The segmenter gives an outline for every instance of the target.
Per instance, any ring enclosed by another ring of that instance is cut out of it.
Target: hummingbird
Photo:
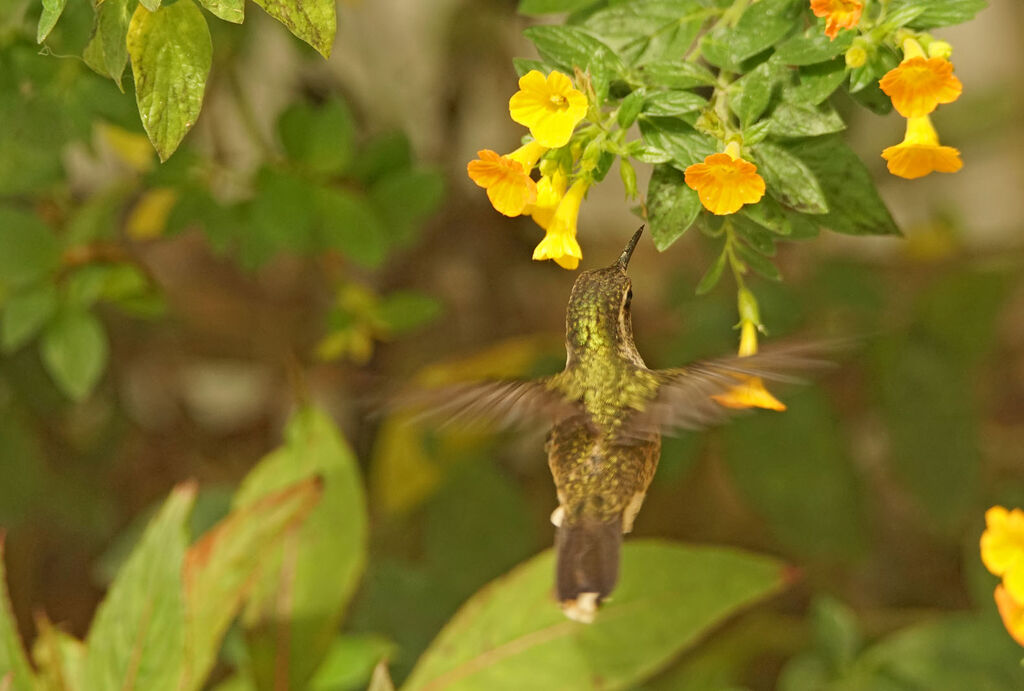
[[[659,462],[662,434],[703,428],[738,412],[713,400],[752,377],[793,381],[785,372],[822,363],[806,356],[807,348],[799,346],[742,357],[735,356],[699,362],[673,369],[649,369],[634,342],[631,314],[633,293],[627,268],[644,226],[633,235],[616,261],[608,267],[581,273],[572,287],[566,314],[566,366],[560,373],[533,380],[501,380],[458,384],[433,391],[427,398],[405,402],[432,417],[461,422],[540,423],[550,426],[545,445],[558,503],[550,518],[555,528],[555,594],[566,616],[589,624],[617,583],[623,535],[631,531]]]

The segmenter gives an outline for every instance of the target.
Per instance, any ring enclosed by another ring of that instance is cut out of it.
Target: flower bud
[[[945,41],[932,41],[928,46],[928,54],[930,58],[937,58],[950,59],[952,52],[952,45]]]
[[[845,52],[845,63],[847,67],[852,69],[861,67],[866,63],[868,55],[866,50],[860,45],[854,44]]]

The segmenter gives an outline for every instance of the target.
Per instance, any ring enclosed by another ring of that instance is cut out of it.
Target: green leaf
[[[834,40],[830,40],[824,33],[819,26],[815,25],[806,29],[803,34],[794,36],[777,46],[774,57],[785,64],[795,66],[810,65],[827,61],[844,54],[851,45],[856,32],[848,31],[841,31]]]
[[[706,99],[690,91],[678,90],[660,91],[647,95],[643,104],[642,111],[646,114],[652,116],[674,117],[701,110],[709,104]]]
[[[86,651],[84,643],[53,626],[44,614],[36,613],[37,636],[32,649],[32,657],[39,671],[40,689],[56,689],[74,691],[86,688],[85,671],[85,661]]]
[[[658,251],[664,251],[685,233],[693,223],[701,209],[701,204],[697,192],[685,184],[685,175],[672,166],[662,164],[654,167],[648,187],[646,202],[652,237]]]
[[[132,14],[137,5],[131,0],[104,0],[96,9],[94,32],[86,49],[86,54],[94,50],[97,54],[93,61],[87,57],[86,61],[100,74],[111,78],[123,93],[122,77],[129,58],[126,42],[126,38]]]
[[[575,11],[593,4],[596,0],[520,0],[518,12],[525,15],[540,15]]]
[[[420,293],[412,291],[396,291],[385,297],[377,308],[377,316],[386,324],[392,333],[398,334],[413,330],[433,321],[442,313],[442,305],[436,298]]]
[[[35,216],[15,208],[0,205],[0,284],[25,284],[44,277],[58,267],[60,259],[60,250],[56,239],[50,229]]]
[[[386,225],[387,230],[396,245],[407,245],[415,239],[418,226],[439,207],[444,195],[444,179],[433,170],[410,169],[396,171],[377,180],[369,189],[369,196]]]
[[[781,75],[777,66],[773,61],[769,60],[762,63],[729,86],[730,97],[729,102],[730,109],[739,117],[743,127],[747,127],[756,122],[769,105],[776,85]]]
[[[244,20],[244,0],[199,0],[200,4],[206,9],[219,18],[232,23],[241,24]]]
[[[4,555],[4,534],[0,531],[0,685],[7,691],[36,691],[37,683],[20,638],[16,621],[13,614],[7,584]]]
[[[886,45],[869,46],[868,58],[864,65],[850,71],[849,93],[855,94],[869,87],[876,86],[878,81],[889,71],[897,66],[899,59],[894,51]]]
[[[268,554],[281,547],[286,538],[286,531],[299,525],[318,502],[322,490],[319,478],[313,477],[280,491],[269,494],[245,507],[237,508],[204,535],[184,556],[184,569],[187,654],[185,667],[182,674],[180,689],[200,689],[216,659],[221,639],[238,610],[260,566]]]
[[[787,236],[793,232],[793,225],[791,220],[786,214],[785,210],[770,196],[765,196],[756,204],[743,206],[739,213],[763,227],[779,235]]]
[[[43,334],[40,345],[43,364],[57,385],[67,396],[76,401],[85,398],[94,388],[105,367],[108,356],[107,338],[101,322],[90,312],[81,307],[64,306],[60,309],[57,315],[48,325]]]
[[[335,0],[253,0],[272,17],[280,22],[295,36],[313,47],[325,58],[330,58],[337,28]]]
[[[140,4],[146,9],[151,12],[156,12],[161,6],[163,0],[139,0]]]
[[[816,645],[819,649],[820,657],[825,660],[833,671],[842,672],[853,662],[863,643],[862,638],[854,612],[840,601],[828,596],[820,596],[813,602],[811,616]]]
[[[42,11],[39,19],[37,31],[37,43],[42,43],[47,37],[55,26],[64,10],[66,4],[66,0],[42,0]]]
[[[609,83],[615,75],[622,74],[625,69],[620,59],[609,47],[593,36],[578,27],[552,25],[528,27],[523,33],[536,47],[542,59],[563,71],[572,78],[575,68],[590,72],[594,86],[599,98],[603,99],[607,93]]]
[[[57,292],[53,283],[40,283],[11,296],[3,306],[2,324],[0,324],[0,338],[4,352],[13,352],[29,341],[37,333],[56,311],[57,303]]]
[[[357,264],[370,268],[380,267],[386,257],[390,246],[389,235],[379,215],[365,197],[343,188],[323,187],[317,189],[315,199],[318,218],[318,229],[320,242],[323,247],[336,249]]]
[[[714,75],[706,68],[699,64],[675,61],[655,61],[645,65],[638,70],[638,74],[645,84],[653,88],[674,89],[685,89],[713,85],[716,81]]]
[[[595,34],[616,51],[630,64],[642,64],[656,60],[675,61],[686,55],[709,12],[694,0],[638,0],[627,3],[613,3],[593,13],[581,25]]]
[[[262,688],[273,688],[275,679],[288,688],[304,688],[325,655],[365,562],[367,521],[364,495],[357,460],[326,413],[308,406],[296,412],[285,429],[285,445],[265,457],[242,482],[234,501],[235,508],[248,507],[268,494],[308,478],[321,477],[323,482],[323,496],[302,525],[289,535],[286,546],[267,550],[265,565],[255,583],[243,617],[252,659],[254,677]]]
[[[804,103],[793,103],[782,101],[774,109],[770,118],[770,134],[776,137],[785,138],[815,137],[840,131],[846,128],[842,119],[829,104],[824,104],[816,106]]]
[[[616,114],[617,121],[620,127],[627,128],[633,124],[644,105],[646,93],[643,90],[639,89],[632,92],[623,99]]]
[[[643,116],[638,122],[641,135],[648,146],[671,157],[673,165],[681,171],[692,164],[703,161],[708,155],[716,152],[716,142],[710,137],[693,129],[689,124],[679,118],[662,118]]]
[[[592,625],[567,620],[551,597],[553,555],[550,550],[532,559],[477,593],[449,622],[420,659],[403,689],[409,691],[432,688],[454,691],[473,689],[559,689],[570,691],[594,688],[596,679],[606,689],[627,688],[651,674],[730,614],[784,587],[784,567],[775,560],[726,548],[681,546],[657,541],[633,540],[623,545],[621,582]]]
[[[379,660],[392,657],[396,651],[396,647],[392,642],[381,636],[373,634],[345,634],[335,638],[324,660],[309,685],[309,691],[336,691],[340,689],[352,689],[364,687],[370,679]]]
[[[825,136],[785,145],[788,152],[799,159],[819,182],[829,211],[825,214],[816,216],[817,222],[837,232],[855,235],[899,235],[900,231],[876,189],[870,174],[859,157],[848,147],[840,136]]]
[[[309,250],[314,237],[314,225],[316,208],[315,197],[316,188],[312,186],[304,179],[288,172],[266,167],[258,171],[255,182],[256,194],[249,209],[248,227],[243,230],[239,240],[243,264],[248,267],[259,267],[278,252],[287,251],[297,254]]]
[[[187,484],[176,487],[156,517],[151,522],[98,608],[86,639],[86,688],[157,691],[177,689],[185,659],[185,608],[183,594],[182,571],[187,540],[186,522],[196,494],[196,486]]]
[[[817,105],[826,100],[842,83],[846,76],[845,59],[838,58],[830,61],[802,67],[798,71],[799,83],[788,87],[784,92],[783,96],[786,100],[796,103]]]
[[[810,390],[786,400],[789,409],[781,413],[762,412],[737,420],[723,430],[726,460],[733,480],[751,505],[764,519],[780,542],[806,556],[827,559],[854,557],[865,546],[865,528],[858,478],[846,453],[837,418],[824,396],[816,390]]]
[[[736,69],[742,61],[764,51],[786,36],[795,26],[802,8],[802,3],[795,0],[762,0],[749,5],[734,27],[721,27],[704,36],[701,41],[701,55],[714,65],[728,69]]]
[[[365,184],[370,185],[390,173],[410,168],[412,164],[412,155],[411,146],[407,136],[401,131],[383,132],[366,143],[350,166],[349,174]]]
[[[332,99],[317,107],[304,103],[295,104],[286,110],[278,122],[278,130],[285,149],[290,157],[318,174],[339,174],[345,172],[353,158],[355,127],[351,113],[345,103],[337,99]]]
[[[130,23],[126,40],[136,86],[136,98],[143,125],[161,160],[165,161],[172,155],[199,115],[212,58],[211,38],[204,16],[192,0],[179,0],[152,13],[141,6],[137,7]]]
[[[733,246],[743,262],[757,273],[768,280],[777,281],[781,281],[782,277],[777,267],[767,258],[760,252],[754,249],[742,242],[736,242]]]
[[[785,148],[766,141],[757,145],[754,150],[754,156],[758,166],[758,171],[764,179],[770,193],[782,204],[803,213],[816,214],[824,214],[830,210],[818,178],[806,164]]]
[[[978,12],[986,8],[988,4],[987,0],[895,0],[892,4],[889,11],[893,13],[911,7],[920,7],[924,10],[908,24],[913,28],[918,29],[926,29],[963,23],[973,19]]]
[[[727,262],[728,257],[727,253],[723,249],[705,273],[701,278],[695,290],[696,295],[704,295],[711,291],[719,281],[722,275]]]

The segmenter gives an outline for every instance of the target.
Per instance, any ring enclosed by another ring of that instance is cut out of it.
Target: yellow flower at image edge
[[[934,172],[952,173],[960,170],[963,164],[960,158],[960,153],[956,148],[940,145],[938,136],[928,116],[908,118],[905,137],[902,143],[884,149],[881,155],[887,162],[887,169],[894,175],[908,179],[916,179]]]
[[[983,563],[992,574],[1003,578],[1003,584],[1011,596],[1019,603],[1024,603],[1024,511],[1017,509],[1010,511],[1001,506],[994,506],[985,513],[986,527],[980,539],[980,552]]]
[[[760,408],[778,411],[785,411],[787,407],[767,390],[761,377],[733,374],[740,383],[733,386],[727,393],[714,395],[710,397],[722,406],[735,409]],[[756,325],[749,321],[743,321],[739,354],[742,358],[757,353],[757,344]]]
[[[851,29],[859,23],[863,8],[863,2],[856,0],[811,0],[810,7],[815,16],[826,18],[825,34],[830,40],[834,40],[841,28]]]
[[[580,179],[573,183],[560,201],[546,230],[546,235],[536,247],[532,259],[539,261],[551,259],[563,268],[573,270],[577,268],[582,256],[582,251],[576,238],[579,209],[583,198],[590,184],[590,180]]]
[[[530,177],[530,172],[548,148],[531,141],[510,154],[502,155],[487,149],[478,151],[478,159],[467,163],[467,174],[477,185],[486,189],[488,197],[493,207],[502,214],[512,217],[520,215],[537,200],[537,185]]]
[[[520,89],[509,101],[509,110],[512,120],[529,128],[534,140],[549,148],[557,148],[565,145],[569,140],[576,126],[584,117],[588,108],[587,97],[573,86],[571,80],[564,74],[554,71],[546,77],[539,71],[532,70],[518,80]]]
[[[998,611],[1006,629],[1013,639],[1020,645],[1024,647],[1024,605],[1017,601],[1011,596],[1002,584],[995,588],[994,597]]]
[[[697,191],[702,205],[714,214],[723,215],[734,213],[744,205],[756,203],[765,195],[765,184],[755,165],[739,157],[739,145],[735,142],[730,142],[727,146],[725,153],[716,153],[705,158],[703,163],[698,163],[688,166],[685,171],[685,181],[688,186]]]

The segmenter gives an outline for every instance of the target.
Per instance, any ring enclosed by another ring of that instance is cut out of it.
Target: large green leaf
[[[712,138],[696,130],[683,120],[676,118],[649,117],[645,116],[638,120],[639,127],[645,143],[651,148],[671,157],[673,166],[682,171],[691,164],[703,161],[706,157],[716,151],[716,143]]]
[[[86,639],[87,653],[85,663],[86,688],[149,691],[176,690],[185,662],[185,610],[182,575],[187,538],[186,523],[195,498],[195,485],[181,485],[175,489],[151,523],[116,578],[96,614]]]
[[[244,0],[199,0],[200,4],[214,15],[223,20],[238,24],[244,23]]]
[[[200,689],[214,662],[221,638],[238,610],[258,568],[270,550],[281,545],[286,529],[299,523],[318,502],[321,492],[320,480],[314,477],[303,481],[292,487],[267,495],[247,506],[234,510],[188,550],[185,557],[184,572],[187,639],[187,658],[180,689]]]
[[[109,76],[122,91],[121,85],[123,72],[128,61],[128,51],[126,43],[126,37],[132,15],[137,5],[131,0],[106,0],[96,7],[93,35],[83,54],[86,63],[102,75]]]
[[[643,64],[652,60],[677,60],[685,56],[692,46],[693,40],[710,12],[694,0],[639,0],[628,3],[614,3],[591,14],[581,25],[593,32],[614,49],[630,64]]]
[[[822,188],[823,183],[807,165],[784,147],[767,142],[763,142],[755,148],[754,153],[759,172],[764,179],[769,193],[783,204],[797,211],[810,214],[823,214],[829,212],[829,206]]]
[[[247,508],[270,493],[308,478],[319,477],[323,480],[323,497],[301,525],[289,533],[283,545],[266,550],[265,562],[245,610],[243,619],[251,649],[254,678],[260,688],[276,688],[276,680],[287,680],[287,688],[304,688],[330,647],[346,604],[365,565],[366,520],[363,490],[356,459],[327,414],[309,406],[296,412],[285,430],[285,445],[264,458],[245,478],[235,498],[235,509]]]
[[[4,557],[4,535],[0,531],[0,687],[10,691],[36,691],[36,681],[21,641],[11,607],[7,586]]]
[[[71,635],[57,628],[41,613],[37,613],[35,620],[37,636],[32,648],[32,658],[39,672],[40,688],[57,691],[86,691],[85,669],[86,649],[84,643]]]
[[[647,191],[646,203],[653,241],[660,252],[664,251],[686,232],[693,223],[701,209],[701,203],[697,192],[685,184],[685,177],[682,172],[667,164],[661,164],[654,167]]]
[[[797,66],[814,64],[830,60],[844,53],[851,45],[855,32],[849,31],[842,31],[833,40],[826,36],[819,26],[815,25],[808,28],[801,34],[794,36],[777,46],[775,52],[775,58],[785,64]]]
[[[735,26],[719,28],[705,35],[701,41],[702,56],[714,65],[729,69],[736,69],[742,61],[764,51],[786,36],[796,25],[796,20],[800,13],[802,3],[795,0],[761,0],[749,5]]]
[[[901,11],[905,8],[921,8],[922,12],[908,23],[912,28],[924,29],[957,24],[969,21],[980,11],[989,5],[987,0],[895,0],[890,9],[890,13],[895,13]]]
[[[162,160],[167,160],[174,152],[199,115],[212,58],[212,45],[208,26],[202,13],[192,0],[179,0],[152,12],[140,5],[136,9],[129,25],[126,41],[135,81],[137,103],[144,128]]]
[[[69,305],[60,309],[43,333],[41,344],[42,360],[48,372],[60,389],[73,400],[81,400],[91,392],[102,374],[107,361],[109,349],[106,334],[100,321],[95,315],[82,307]]]
[[[662,667],[667,661],[733,612],[779,590],[785,584],[784,566],[773,559],[726,548],[681,546],[657,541],[630,541],[623,548],[621,582],[592,625],[567,620],[552,597],[553,555],[550,550],[528,561],[477,593],[453,618],[422,657],[403,688],[407,691],[427,690],[512,689],[617,689],[629,687]]]
[[[37,31],[37,43],[41,43],[45,40],[56,24],[64,10],[66,4],[66,0],[42,0],[42,11],[39,19]]]
[[[335,0],[253,0],[272,17],[278,20],[294,35],[314,48],[325,58],[330,57],[337,27]]]
[[[803,555],[820,558],[850,557],[858,553],[865,545],[864,519],[857,477],[845,450],[836,415],[830,411],[827,399],[813,389],[791,398],[784,397],[789,409],[781,413],[759,412],[724,428],[725,455],[733,480],[757,512],[765,518],[769,528],[782,543]]]

